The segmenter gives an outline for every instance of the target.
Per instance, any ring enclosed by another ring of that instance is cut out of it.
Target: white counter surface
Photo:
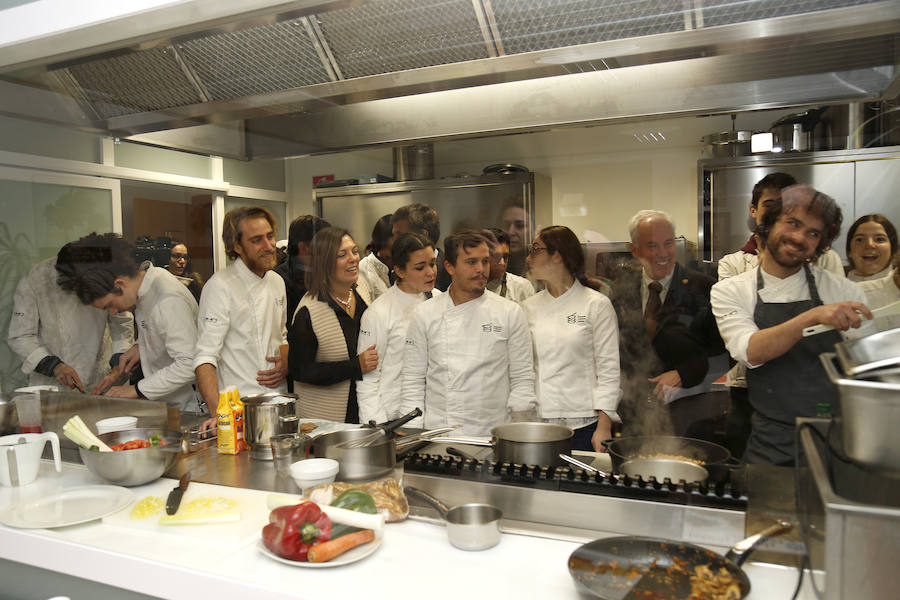
[[[382,546],[369,557],[353,564],[323,569],[294,567],[275,562],[258,551],[259,535],[226,538],[204,535],[204,526],[196,526],[196,535],[175,535],[99,521],[53,529],[16,529],[0,525],[0,558],[30,565],[154,596],[177,599],[257,597],[263,591],[265,598],[301,598],[315,600],[361,596],[370,599],[425,598],[433,599],[506,597],[543,599],[580,598],[567,569],[567,559],[579,542],[505,534],[498,546],[483,552],[464,552],[451,547],[442,526],[412,520],[387,525]],[[55,473],[50,462],[43,462],[38,481],[20,488],[0,487],[0,505],[32,499],[70,487],[104,483],[81,466],[64,464],[62,473]],[[752,582],[751,599],[789,599],[797,579],[796,569],[753,563],[744,566]],[[244,502],[260,503],[243,518],[257,519],[260,531],[265,522],[267,491],[239,490]],[[174,480],[133,488],[136,499],[157,494],[160,487],[174,488]],[[236,488],[216,486],[223,496],[234,495]],[[815,598],[807,583],[800,598]]]

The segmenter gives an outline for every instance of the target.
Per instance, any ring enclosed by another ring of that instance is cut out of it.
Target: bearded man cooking
[[[836,411],[838,398],[834,387],[827,378],[819,359],[819,353],[832,351],[842,337],[860,337],[874,332],[872,321],[863,322],[862,317],[873,318],[865,303],[865,295],[856,284],[809,264],[829,247],[839,232],[842,219],[841,210],[832,198],[808,185],[796,185],[787,188],[766,212],[756,232],[764,251],[760,256],[759,266],[716,284],[711,291],[712,308],[721,334],[732,357],[747,366],[747,385],[754,412],[751,422],[751,432],[744,458],[748,462],[788,466],[794,463],[795,418],[815,416],[817,403],[828,402]],[[836,330],[807,337],[803,337],[803,329],[819,324],[830,325]]]

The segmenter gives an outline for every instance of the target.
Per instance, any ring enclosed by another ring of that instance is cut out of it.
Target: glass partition
[[[86,177],[45,174],[23,170],[0,168],[0,384],[4,393],[26,384],[26,376],[21,370],[22,358],[11,351],[7,343],[8,329],[13,307],[14,294],[19,282],[35,264],[47,258],[54,257],[64,244],[92,232],[106,232],[120,230],[121,224],[117,217],[119,209],[119,189],[117,181]]]

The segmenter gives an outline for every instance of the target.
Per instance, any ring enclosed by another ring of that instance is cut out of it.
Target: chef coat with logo
[[[57,385],[56,379],[33,371],[44,358],[55,356],[74,369],[88,392],[110,369],[108,362],[112,355],[124,352],[133,345],[134,336],[132,312],[122,312],[115,315],[82,303],[74,293],[65,291],[58,286],[54,257],[37,264],[19,284],[15,292],[8,339],[9,347],[23,359],[21,370],[28,375],[30,385]]]
[[[486,291],[481,297],[455,306],[449,292],[420,305],[414,310],[407,334],[402,377],[403,414],[419,406],[423,411],[425,429],[461,424],[462,435],[488,435],[491,428],[509,421],[509,411],[525,411],[535,406],[533,361],[530,335],[524,312],[517,304]]]
[[[286,380],[281,382],[277,388],[266,388],[256,381],[257,371],[273,369],[274,363],[266,361],[266,356],[275,356],[280,345],[286,345],[286,309],[284,280],[272,271],[267,271],[263,277],[259,277],[245,266],[241,259],[237,258],[225,269],[214,274],[203,288],[198,317],[198,340],[193,364],[195,369],[202,364],[209,363],[216,367],[219,390],[236,385],[241,396],[287,390]]]
[[[193,361],[197,338],[197,322],[198,306],[191,293],[177,278],[165,269],[151,266],[147,270],[138,292],[138,299],[134,313],[137,326],[141,365],[144,377],[138,384],[140,392],[149,399],[164,401],[183,410],[198,410],[198,396],[193,385],[195,378]]]
[[[571,288],[555,299],[546,289],[527,299],[522,305],[527,317],[533,340],[536,374],[536,393],[538,401],[538,413],[543,419],[559,418],[592,417],[596,421],[596,411],[603,410],[617,421],[616,409],[620,398],[619,376],[618,325],[615,312],[609,298],[584,286],[576,280]]]
[[[376,369],[363,375],[363,379],[357,383],[357,395],[359,406],[360,421],[364,423],[373,420],[380,423],[402,416],[401,397],[404,351],[409,322],[413,311],[420,303],[426,300],[425,293],[409,294],[394,285],[378,298],[363,314],[358,340],[358,354],[375,344],[379,359]],[[441,291],[435,290],[433,294],[438,295]]]

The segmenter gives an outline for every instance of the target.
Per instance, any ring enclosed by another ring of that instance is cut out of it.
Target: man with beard
[[[286,392],[287,357],[285,288],[283,280],[273,271],[276,261],[275,219],[268,210],[260,207],[239,207],[225,214],[222,237],[228,256],[234,261],[228,267],[215,273],[203,288],[198,314],[198,341],[193,364],[199,390],[211,413],[215,414],[220,390],[236,385],[241,396],[275,391]]]
[[[640,263],[640,270],[624,273],[615,279],[610,297],[619,319],[619,340],[622,375],[623,399],[619,408],[626,433],[649,435],[670,432],[669,416],[678,421],[676,434],[686,433],[689,422],[702,419],[700,405],[686,399],[708,390],[701,387],[709,371],[709,358],[724,352],[709,305],[709,291],[714,281],[704,274],[688,269],[677,263],[674,221],[667,213],[655,210],[641,210],[632,217],[629,226],[631,253]],[[678,396],[677,415],[658,409],[661,402],[670,402]]]
[[[858,337],[874,332],[872,322],[862,322],[862,317],[872,318],[861,289],[851,282],[809,264],[828,247],[839,232],[842,218],[840,209],[832,198],[807,185],[787,187],[766,212],[756,232],[763,249],[759,266],[717,283],[711,293],[712,306],[720,332],[732,357],[747,366],[747,384],[752,407],[751,432],[743,458],[748,462],[779,465],[793,465],[795,418],[816,416],[818,403],[829,403],[835,411],[838,400],[834,386],[830,383],[819,360],[819,353],[830,351],[843,337]],[[803,338],[803,329],[820,324],[830,325],[836,330]]]
[[[447,292],[419,305],[413,313],[407,334],[402,379],[402,414],[420,407],[424,417],[411,422],[412,426],[423,423],[426,429],[462,424],[462,435],[485,435],[494,427],[510,420],[510,412],[520,412],[536,406],[531,340],[526,318],[521,307],[494,294],[485,293],[491,261],[489,242],[479,232],[463,229],[445,239],[445,268],[453,280]]]

